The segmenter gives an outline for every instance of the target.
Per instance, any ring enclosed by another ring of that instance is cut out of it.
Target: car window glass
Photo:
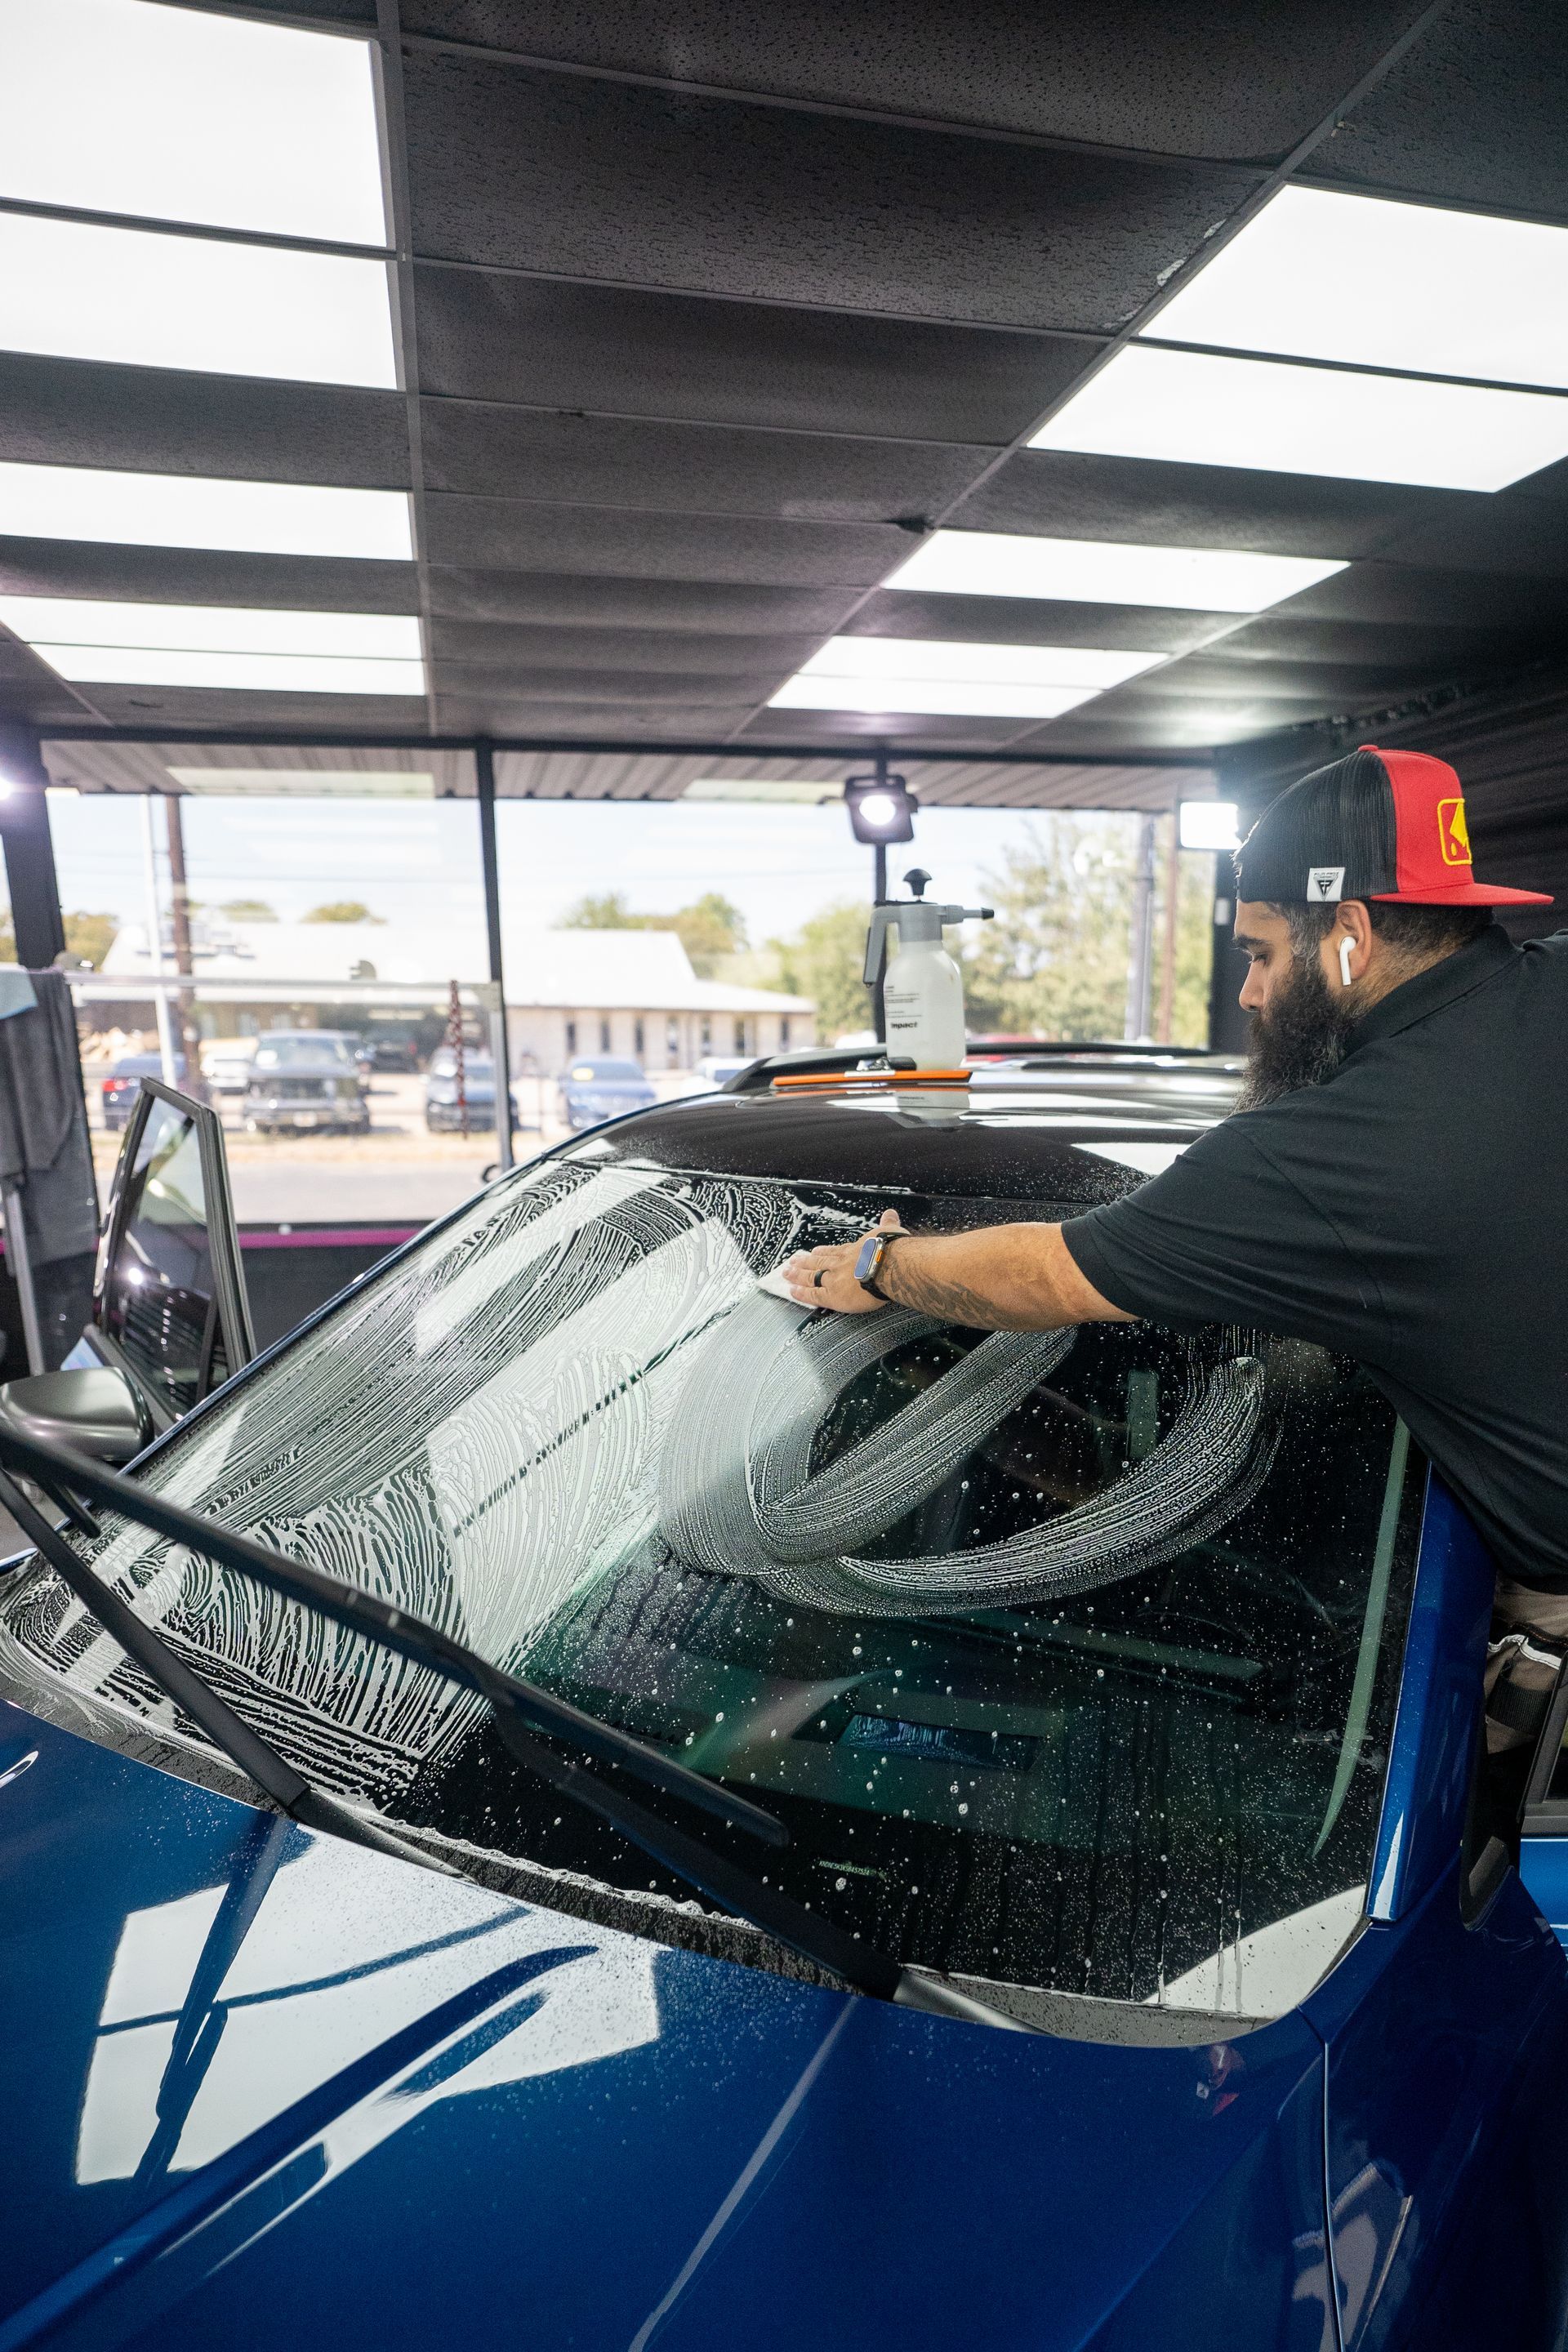
[[[876,1193],[557,1160],[506,1181],[287,1349],[148,1465],[156,1485],[458,1632],[483,1652],[769,1803],[793,1832],[776,1870],[788,1888],[903,1958],[1007,1985],[1248,2017],[1290,2006],[1327,1966],[1360,1916],[1381,1793],[1418,1518],[1419,1468],[1389,1407],[1354,1365],[1235,1328],[1183,1336],[1132,1323],[1058,1334],[973,1334],[904,1313],[811,1318],[756,1286],[796,1245],[858,1234],[888,1202]],[[476,1700],[265,1593],[122,1527],[100,1559],[195,1656],[221,1659],[225,1690],[331,1786],[494,1853],[647,1897],[656,1935],[690,1893],[530,1781],[498,1745]],[[0,1637],[132,1709],[153,1698],[42,1574],[0,1612]],[[973,1223],[1016,1207],[1016,1202],[928,1202],[928,1222]]]
[[[331,1065],[352,1068],[353,1058],[341,1039],[319,1036],[295,1036],[274,1041],[258,1048],[254,1058],[256,1067],[262,1069],[287,1068],[291,1066]]]
[[[187,1412],[205,1390],[226,1376],[217,1321],[202,1167],[195,1121],[174,1106],[154,1097],[124,1184],[118,1244],[105,1270],[100,1310],[102,1325],[144,1385],[175,1415]]]

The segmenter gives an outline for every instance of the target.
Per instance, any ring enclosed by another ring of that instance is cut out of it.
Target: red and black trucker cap
[[[1466,810],[1458,775],[1447,762],[1415,751],[1382,750],[1369,745],[1308,774],[1282,794],[1256,822],[1235,856],[1238,900],[1321,904],[1352,898],[1452,907],[1552,904],[1549,894],[1476,882],[1473,874]]]

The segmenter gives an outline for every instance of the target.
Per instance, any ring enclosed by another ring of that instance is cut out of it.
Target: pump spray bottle
[[[898,947],[888,964],[884,986],[887,1052],[889,1059],[912,1060],[917,1069],[957,1069],[963,1063],[967,1045],[962,978],[957,964],[942,946],[942,927],[967,919],[993,919],[994,910],[927,902],[922,896],[931,876],[917,866],[903,877],[913,896],[909,901],[891,901],[875,907],[868,937],[865,982],[873,988],[886,951],[889,931],[896,932]]]

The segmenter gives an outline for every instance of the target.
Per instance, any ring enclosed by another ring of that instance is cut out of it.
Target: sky
[[[671,912],[708,890],[718,890],[741,908],[752,943],[791,934],[826,903],[870,896],[872,852],[854,842],[841,807],[500,802],[497,811],[502,898],[521,920],[549,929],[582,897],[619,890],[637,912]],[[476,808],[472,803],[190,797],[182,803],[191,895],[215,902],[240,897],[266,899],[282,919],[297,919],[322,900],[358,898],[386,921],[415,923],[429,919],[483,924]],[[143,801],[139,798],[50,793],[50,814],[63,906],[142,922],[146,903]],[[900,896],[902,874],[917,863],[932,873],[931,896],[972,905],[982,903],[983,871],[1027,834],[1031,816],[1015,812],[951,810],[921,814],[914,844],[889,849],[889,877]],[[168,904],[163,812],[153,809],[160,897]]]

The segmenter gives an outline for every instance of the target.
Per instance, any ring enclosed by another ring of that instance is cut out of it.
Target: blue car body
[[[1565,1967],[1557,1939],[1511,1870],[1479,1921],[1462,1922],[1458,1864],[1490,1575],[1468,1522],[1439,1486],[1430,1495],[1369,1924],[1300,2011],[1227,2044],[1152,2050],[992,2032],[647,1944],[321,1838],[5,1707],[0,1711],[0,1824],[9,2165],[0,2345],[387,2347],[491,2336],[553,2347],[1023,2346],[1323,2347],[1489,2343],[1506,2307],[1510,2344],[1551,2342],[1563,2300]]]
[[[1122,2352],[1393,2352],[1393,2347],[1557,2344],[1568,2294],[1568,2131],[1560,2088],[1568,2057],[1568,1840],[1527,1840],[1519,1870],[1478,1873],[1466,1843],[1493,1571],[1465,1515],[1436,1477],[1428,1479],[1363,1923],[1306,1996],[1270,2021],[1206,2038],[1008,2032],[897,2007],[658,1940],[330,1839],[161,1767],[153,1731],[139,1756],[0,1702],[0,1931],[8,2177],[0,2257],[0,2352],[34,2345],[355,2352],[490,2338],[560,2352],[709,2352],[715,2346]]]
[[[658,1098],[639,1063],[626,1058],[586,1057],[574,1060],[562,1075],[559,1083],[562,1115],[568,1128],[575,1131],[651,1107]]]

